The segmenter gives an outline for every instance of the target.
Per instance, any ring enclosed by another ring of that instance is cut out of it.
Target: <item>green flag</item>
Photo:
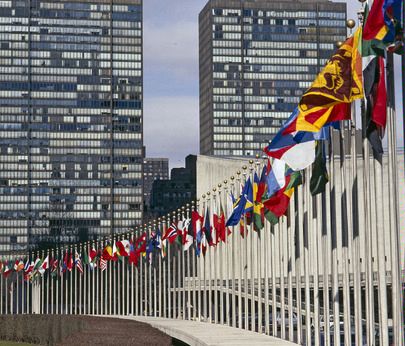
[[[326,160],[323,154],[322,144],[318,140],[316,148],[316,157],[313,166],[312,175],[310,181],[310,190],[312,195],[314,196],[320,193],[325,192],[326,185],[329,180],[328,174],[326,166]]]

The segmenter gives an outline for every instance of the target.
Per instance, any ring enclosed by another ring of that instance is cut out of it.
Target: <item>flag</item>
[[[52,263],[51,270],[51,275],[53,276],[57,275],[58,271],[57,272],[59,261],[58,259],[54,259]]]
[[[372,148],[374,157],[381,163],[383,151],[382,139],[385,131],[387,118],[387,93],[385,81],[385,70],[384,61],[385,51],[374,41],[368,41],[363,39],[362,53],[363,57],[363,75],[364,83],[365,105],[363,117],[365,122],[365,127],[363,130],[363,135],[368,138]]]
[[[72,271],[74,266],[74,262],[73,257],[71,252],[69,252],[68,255],[67,265],[67,269],[70,273]]]
[[[95,269],[93,268],[97,267],[97,260],[99,256],[99,254],[95,249],[93,246],[89,252],[89,261],[90,269]]]
[[[165,258],[167,253],[166,248],[167,250],[167,242],[166,240],[162,240],[162,238],[160,230],[158,229],[156,232],[156,238],[158,245],[157,245],[160,250],[162,258]]]
[[[8,259],[7,261],[3,263],[3,277],[7,278],[12,272],[13,267],[10,261]]]
[[[146,253],[147,240],[146,236],[146,232],[143,232],[139,237],[132,241],[132,244],[130,244],[130,249],[129,262],[136,266],[138,265],[139,261],[139,257],[144,253]]]
[[[299,112],[297,107],[290,116],[286,123],[282,127],[270,143],[264,150],[267,155],[276,159],[281,160],[291,168],[296,171],[303,170],[314,162],[315,158],[315,141],[325,139],[325,134],[328,130],[324,128],[317,132],[297,131],[296,128],[296,122]],[[268,179],[273,179],[273,181],[267,181],[269,188],[273,188],[275,182],[282,183],[282,178],[278,175],[272,176],[271,171],[268,176]],[[276,162],[276,171],[279,175],[282,163]]]
[[[245,213],[253,209],[253,191],[251,181],[249,177],[244,186],[240,197],[236,200],[234,204],[232,213],[228,219],[226,223],[226,227],[237,225]]]
[[[32,271],[31,276],[33,276],[38,273],[40,268],[41,268],[42,262],[43,261],[39,258],[37,258],[34,263],[34,266]]]
[[[180,239],[183,250],[183,251],[187,251],[192,244],[194,239],[190,232],[191,219],[187,218],[179,222],[178,227],[180,231],[180,235],[179,239]]]
[[[204,223],[203,230],[205,237],[205,239],[207,243],[209,246],[213,246],[214,244],[212,234],[212,229],[210,219],[210,214],[209,207],[207,207],[205,211]]]
[[[362,69],[360,49],[361,35],[362,31],[359,27],[353,36],[349,37],[344,43],[329,60],[324,68],[307,91],[302,95],[298,108],[299,113],[296,122],[296,130],[303,131],[318,132],[329,120],[330,115],[333,111],[333,106],[344,103],[350,103],[355,100],[363,97]],[[340,114],[344,119],[345,114]]]
[[[151,262],[152,264],[152,255],[155,250],[158,249],[158,245],[157,234],[156,232],[152,232],[148,240],[147,239],[146,252],[146,256],[148,259],[150,264]]]
[[[120,240],[122,241],[117,241],[117,243],[116,243],[120,256],[124,257],[128,257],[129,255],[130,249],[130,245],[128,240]]]
[[[402,0],[374,0],[374,1],[368,14],[364,24],[363,35],[363,40],[379,40],[389,44],[394,42],[396,40],[398,33],[401,29],[401,4]]]
[[[24,268],[24,262],[22,260],[18,260],[18,258],[15,262],[14,266],[14,270],[15,272],[19,272],[23,270]]]
[[[106,270],[107,268],[107,260],[103,258],[105,257],[101,256],[99,261],[99,265],[100,269],[102,272]]]
[[[253,221],[254,228],[257,232],[264,228],[264,206],[262,202],[262,199],[266,189],[267,172],[267,168],[265,165],[262,170],[260,179],[255,171],[254,178],[254,184],[253,188],[254,196]]]
[[[167,229],[162,239],[165,240],[167,239],[171,245],[172,244],[173,244],[179,234],[179,231],[176,224],[173,221],[170,226]]]
[[[294,189],[302,183],[301,173],[289,170],[286,177],[286,185],[272,196],[263,202],[265,208],[275,216],[268,215],[267,218],[274,219],[274,216],[278,218],[286,214],[288,207],[290,199],[294,191]]]
[[[285,177],[286,169],[286,164],[283,160],[274,159],[272,165],[269,164],[270,170],[268,175],[267,176],[267,195],[270,197],[274,195],[274,194],[285,186],[286,181]]]
[[[194,233],[194,237],[196,241],[196,256],[200,256],[201,243],[202,237],[202,229],[203,217],[196,210],[192,210],[192,225]]]
[[[116,241],[114,240],[112,248],[112,255],[111,259],[112,261],[116,261],[121,258],[119,251],[116,244]]]
[[[49,257],[48,255],[45,259],[38,268],[37,270],[42,276],[49,267]]]
[[[188,232],[184,232],[183,234],[182,241],[183,251],[187,251],[193,243],[194,239],[192,235]]]
[[[213,226],[215,229],[216,239],[216,241],[217,245],[220,241],[225,242],[226,242],[226,238],[230,233],[230,229],[225,226],[226,222],[225,218],[225,214],[221,204],[221,201],[219,199],[219,215],[214,213],[213,218]]]
[[[82,261],[84,265],[89,265],[91,261],[90,260],[88,251],[85,249],[84,248],[83,253],[82,257],[83,259]]]
[[[75,265],[78,271],[82,274],[83,274],[83,267],[82,262],[80,256],[80,255],[76,250],[75,252]]]
[[[312,195],[314,196],[320,193],[325,192],[326,185],[329,180],[328,174],[326,166],[326,158],[324,154],[323,142],[318,142],[316,150],[316,157],[315,161],[313,165],[312,174],[310,181],[310,190]]]
[[[103,250],[102,254],[102,258],[107,261],[112,260],[113,256],[113,249],[110,244],[107,244]]]
[[[24,267],[24,278],[26,281],[29,280],[30,277],[33,271],[34,267],[34,262],[28,259]]]

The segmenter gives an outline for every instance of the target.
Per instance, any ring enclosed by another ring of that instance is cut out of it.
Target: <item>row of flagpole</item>
[[[244,213],[241,222],[231,227],[231,233],[225,232],[225,241],[207,248],[205,255],[195,256],[200,249],[193,246],[184,251],[180,244],[169,244],[165,257],[155,252],[147,256],[140,254],[138,266],[132,265],[126,260],[100,262],[96,268],[86,265],[74,267],[60,275],[55,275],[49,270],[27,282],[23,280],[22,271],[17,271],[10,276],[0,276],[0,313],[31,313],[154,316],[183,319],[194,319],[262,332],[307,345],[373,344],[389,345],[391,328],[394,345],[403,345],[403,323],[401,273],[399,254],[398,192],[393,74],[393,59],[390,53],[387,61],[388,101],[388,156],[383,157],[381,164],[370,157],[370,146],[365,138],[362,142],[362,160],[358,159],[354,107],[351,120],[344,120],[340,130],[330,129],[329,154],[329,182],[325,193],[311,196],[309,184],[310,168],[304,173],[304,184],[295,191],[289,207],[288,218],[281,218],[279,224],[272,225],[264,219],[264,229],[255,232],[253,221],[250,225]],[[66,251],[83,254],[84,249],[105,249],[107,245],[123,239],[139,239],[146,232],[148,240],[158,228],[165,234],[172,224],[191,218],[193,210],[210,219],[210,225],[220,202],[228,216],[233,212],[227,202],[230,192],[235,196],[241,195],[243,184],[260,172],[265,163],[252,161],[233,177],[214,188],[197,201],[131,232],[92,242],[33,254],[35,258],[62,258]],[[345,152],[347,142],[351,143],[350,154]]]
[[[0,309],[1,313],[24,313],[118,315],[141,315],[203,320],[266,333],[306,344],[320,344],[323,337],[326,344],[334,344],[343,337],[345,344],[355,341],[357,345],[368,339],[372,345],[376,338],[388,343],[388,306],[392,309],[393,326],[401,326],[401,311],[397,299],[402,295],[394,280],[399,274],[396,266],[397,228],[391,217],[396,210],[394,195],[395,173],[390,180],[389,219],[377,226],[377,214],[383,211],[382,180],[378,170],[369,169],[370,164],[375,165],[373,160],[366,156],[359,168],[355,146],[357,140],[354,130],[350,127],[333,133],[341,148],[332,148],[332,155],[329,161],[331,178],[327,193],[311,197],[307,182],[295,194],[289,210],[289,218],[283,218],[277,226],[271,226],[267,221],[261,233],[253,231],[253,225],[244,224],[244,238],[240,235],[241,225],[233,226],[223,243],[208,248],[205,256],[196,257],[194,246],[185,252],[179,244],[168,246],[165,258],[154,252],[152,260],[141,256],[139,266],[130,265],[127,261],[108,261],[106,270],[83,265],[83,274],[78,270],[67,271],[62,275],[52,275],[50,270],[28,283],[17,272],[15,276],[0,279],[1,302]],[[67,250],[83,253],[84,248],[104,248],[106,244],[131,236],[137,238],[145,231],[150,235],[157,228],[167,231],[173,221],[189,217],[194,209],[201,213],[208,208],[213,212],[219,200],[229,214],[226,198],[231,192],[237,196],[241,191],[241,185],[264,165],[258,161],[252,162],[234,177],[214,189],[198,201],[129,234],[34,254],[41,257],[50,256],[60,259]],[[343,137],[352,140],[350,159],[345,156]],[[389,169],[395,169],[395,157],[391,142],[389,150]],[[391,302],[387,295],[386,272],[391,272]],[[364,207],[364,214],[353,205],[353,194],[357,194],[359,209]],[[344,325],[343,333],[327,322],[333,316],[334,326]],[[389,234],[389,253],[384,240]],[[365,156],[368,155],[368,143],[364,142]],[[360,243],[365,244],[360,255]],[[361,275],[365,268],[365,280]]]

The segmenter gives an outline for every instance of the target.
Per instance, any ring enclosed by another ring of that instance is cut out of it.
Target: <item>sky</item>
[[[144,0],[144,11],[144,141],[147,157],[167,157],[171,168],[184,166],[184,158],[190,154],[199,154],[199,97],[198,48],[198,15],[208,0]],[[348,18],[357,19],[357,12],[360,8],[360,2],[353,0],[348,0]],[[396,86],[397,92],[396,98],[398,106],[402,106],[401,100],[400,75],[400,60],[396,58],[397,74]],[[397,128],[402,130],[402,122],[397,124]],[[398,115],[402,111],[402,107],[397,107]]]

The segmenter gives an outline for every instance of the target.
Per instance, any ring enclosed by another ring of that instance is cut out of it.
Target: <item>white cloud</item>
[[[170,166],[175,167],[184,166],[184,158],[189,154],[197,154],[199,150],[199,115],[198,96],[192,96],[188,97],[180,96],[174,97],[151,97],[145,99],[144,112],[144,142],[146,146],[146,157],[166,157],[170,158]]]

